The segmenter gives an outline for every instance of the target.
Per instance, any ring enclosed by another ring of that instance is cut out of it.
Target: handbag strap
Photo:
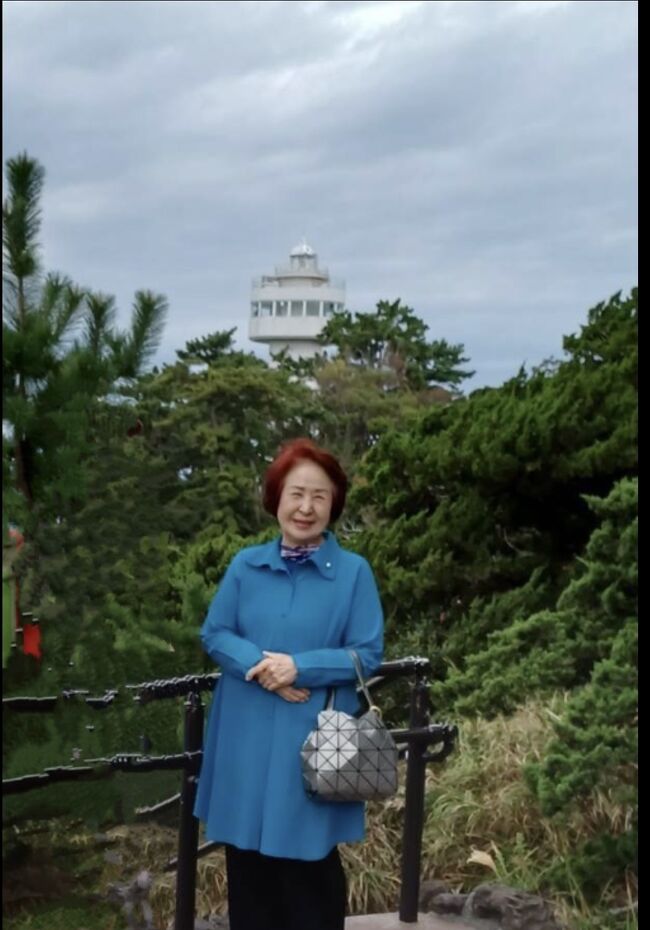
[[[368,703],[368,707],[378,710],[373,704],[372,698],[366,685],[360,661],[358,656],[355,650],[349,648],[348,652],[352,659],[360,687]],[[328,696],[325,708],[327,710],[333,710],[336,691],[335,687],[331,686],[328,690]]]
[[[352,658],[360,686],[368,703],[369,707],[373,706],[372,698],[366,685],[360,661],[358,656],[355,650],[350,649],[349,652]]]

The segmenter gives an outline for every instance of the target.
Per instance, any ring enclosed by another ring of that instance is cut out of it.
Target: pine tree
[[[456,386],[475,372],[460,369],[469,359],[462,357],[463,345],[451,345],[444,339],[427,341],[428,326],[398,299],[393,302],[379,301],[375,313],[356,313],[354,319],[349,310],[334,314],[328,321],[318,339],[323,346],[334,346],[348,363],[356,364],[381,372],[392,372],[400,383],[417,390],[437,385]]]
[[[23,522],[38,515],[38,519],[56,516],[66,500],[79,500],[83,494],[86,457],[91,453],[94,405],[97,399],[110,393],[117,380],[136,376],[158,345],[167,308],[166,299],[147,291],[136,292],[130,331],[121,333],[114,327],[116,311],[112,297],[92,294],[59,273],[42,274],[39,252],[40,203],[45,173],[41,165],[26,153],[9,159],[6,166],[8,195],[3,205],[3,263],[5,294],[3,309],[3,414],[12,431],[8,445],[10,482],[20,494],[20,499],[9,497]]]

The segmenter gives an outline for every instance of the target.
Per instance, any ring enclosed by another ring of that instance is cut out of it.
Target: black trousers
[[[229,918],[231,930],[344,930],[347,895],[346,881],[337,846],[322,860],[310,861],[271,857],[225,845],[228,886]]]

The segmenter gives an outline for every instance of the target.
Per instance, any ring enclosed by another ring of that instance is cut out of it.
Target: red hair
[[[334,485],[330,520],[334,522],[340,515],[345,503],[348,482],[345,473],[336,458],[330,453],[316,445],[312,440],[300,438],[285,443],[265,473],[263,492],[263,505],[266,511],[276,517],[282,491],[287,474],[297,464],[304,461],[314,462],[324,470]]]

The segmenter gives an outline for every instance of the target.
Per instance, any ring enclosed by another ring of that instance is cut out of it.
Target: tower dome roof
[[[292,249],[290,255],[292,257],[298,257],[305,256],[312,257],[316,254],[314,250],[309,246],[303,237],[303,241]]]

